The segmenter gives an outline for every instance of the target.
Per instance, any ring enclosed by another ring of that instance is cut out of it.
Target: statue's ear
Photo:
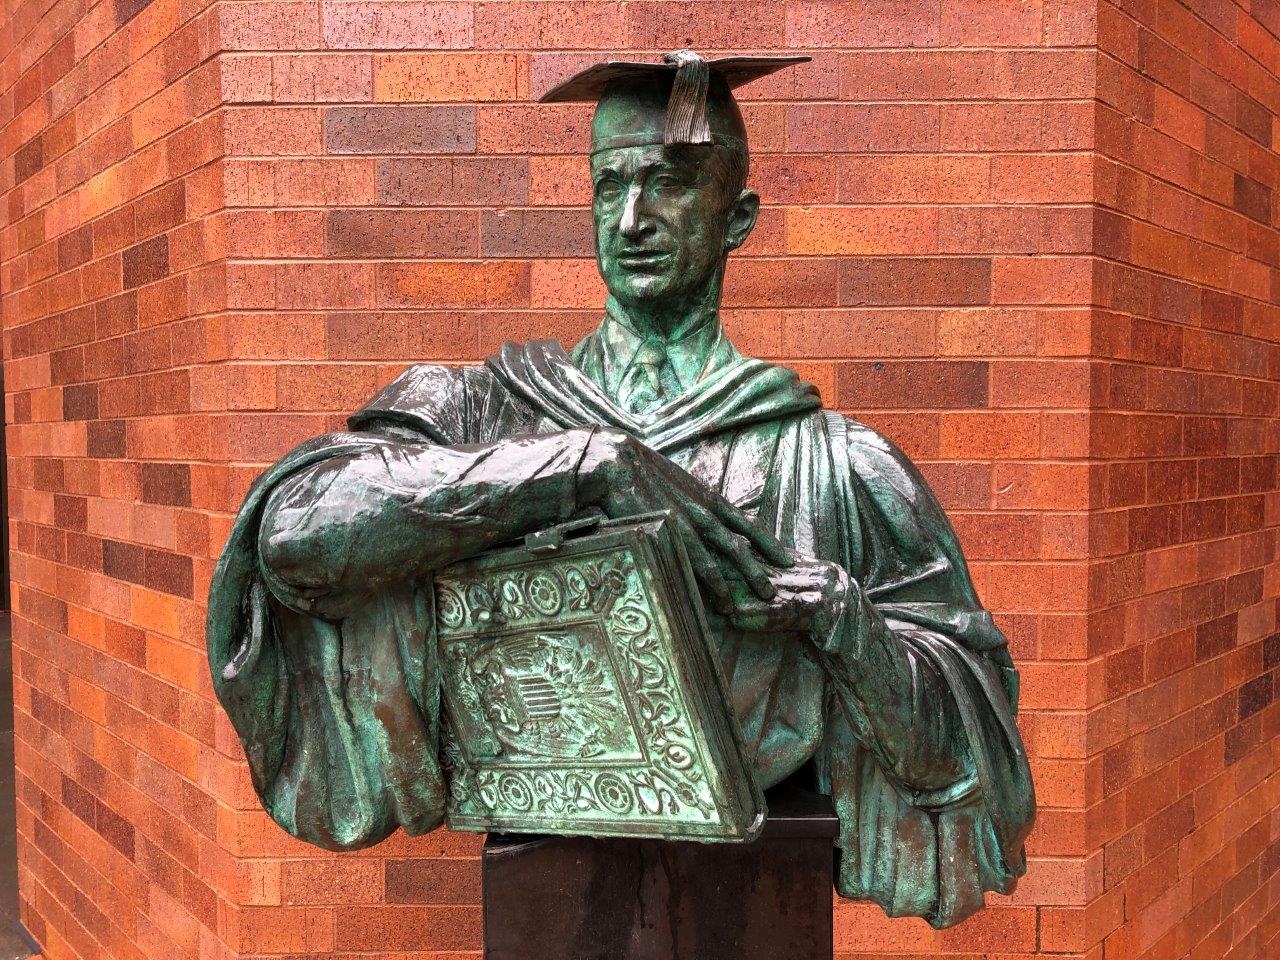
[[[727,215],[727,225],[724,244],[726,253],[736,249],[745,242],[756,223],[760,206],[760,198],[754,190],[744,189],[732,204]]]

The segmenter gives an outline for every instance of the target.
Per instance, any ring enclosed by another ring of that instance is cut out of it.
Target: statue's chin
[[[623,277],[617,282],[608,286],[609,292],[618,302],[627,307],[644,310],[679,309],[690,296],[689,291],[673,277],[664,275],[653,275],[631,274]]]
[[[629,280],[610,288],[610,292],[616,300],[625,306],[645,308],[657,305],[664,299],[664,288],[669,285],[658,282],[656,278]]]

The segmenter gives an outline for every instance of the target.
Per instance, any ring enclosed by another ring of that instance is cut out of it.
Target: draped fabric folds
[[[764,421],[773,421],[797,413],[820,408],[818,393],[788,369],[757,360],[734,355],[727,364],[705,374],[694,387],[661,407],[651,417],[638,418],[625,413],[555,342],[541,341],[523,345],[506,343],[488,365],[502,386],[526,402],[548,421],[562,428],[596,424],[619,428],[638,437],[655,450],[666,453]]]
[[[428,585],[404,584],[375,591],[354,614],[335,624],[291,610],[268,591],[258,555],[257,536],[263,503],[277,483],[313,462],[364,451],[382,442],[377,436],[338,433],[308,441],[261,476],[248,493],[215,570],[207,618],[208,649],[215,690],[243,742],[255,788],[269,814],[290,834],[327,849],[355,849],[379,842],[400,826],[413,834],[428,832],[443,821],[445,789],[437,756],[439,694]]]
[[[440,824],[446,788],[436,757],[439,707],[429,583],[380,584],[352,614],[334,624],[291,609],[272,594],[256,541],[264,502],[275,485],[311,463],[400,442],[459,445],[600,424],[627,431],[709,481],[790,547],[842,566],[860,587],[863,614],[845,618],[844,633],[823,643],[744,635],[718,624],[719,651],[739,722],[764,786],[793,775],[832,795],[840,821],[837,889],[845,897],[872,899],[893,915],[919,915],[938,927],[954,924],[980,907],[984,890],[1008,891],[1025,868],[1023,845],[1035,812],[1030,776],[1014,720],[1018,682],[1002,636],[976,598],[952,529],[912,464],[875,431],[821,409],[816,393],[789,370],[731,352],[690,389],[641,419],[619,408],[591,375],[591,338],[569,357],[557,343],[508,344],[483,368],[412,367],[349,421],[352,430],[305,443],[262,476],[249,493],[215,572],[209,607],[210,656],[216,690],[242,739],[264,807],[288,832],[322,846],[344,850],[377,842],[399,826],[417,834]],[[859,668],[876,643],[890,645],[912,667],[907,688],[886,691],[910,707],[915,697],[922,717],[955,716],[954,745],[945,764],[923,760],[884,731],[875,676]]]

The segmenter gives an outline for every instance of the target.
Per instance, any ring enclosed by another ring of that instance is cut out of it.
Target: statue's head
[[[599,100],[592,124],[591,165],[596,261],[610,294],[623,305],[650,310],[678,308],[704,296],[717,296],[726,257],[745,241],[756,223],[760,197],[746,186],[748,153],[745,124],[730,89],[805,58],[734,58],[708,63],[690,51],[680,51],[659,64],[608,63],[589,68],[557,87],[544,100]]]
[[[723,80],[709,85],[706,114],[715,140],[705,144],[663,143],[671,81],[645,84],[614,84],[604,92],[594,118],[591,163],[596,258],[609,292],[622,304],[659,306],[693,299],[719,280],[728,253],[742,244],[754,227],[759,207],[759,195],[745,187],[749,158],[741,115]]]

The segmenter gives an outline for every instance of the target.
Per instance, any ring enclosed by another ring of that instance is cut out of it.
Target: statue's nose
[[[647,225],[646,213],[643,207],[643,194],[640,184],[634,184],[629,188],[619,225],[619,231],[622,236],[629,238],[634,238],[643,234]]]

